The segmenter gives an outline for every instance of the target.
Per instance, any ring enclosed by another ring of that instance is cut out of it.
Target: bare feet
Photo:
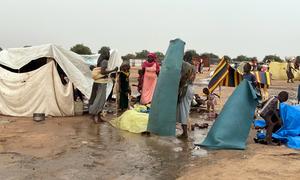
[[[98,115],[94,115],[93,118],[94,123],[97,124],[99,123],[99,116]]]
[[[176,137],[179,139],[186,140],[188,139],[188,135],[186,134],[182,134]]]

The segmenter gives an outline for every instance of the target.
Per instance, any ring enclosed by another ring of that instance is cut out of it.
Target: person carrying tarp
[[[188,138],[188,132],[187,127],[191,105],[191,103],[193,99],[194,94],[193,89],[193,82],[195,78],[195,74],[196,72],[194,66],[190,63],[189,63],[192,57],[192,55],[187,52],[184,56],[184,61],[182,65],[181,73],[181,77],[179,87],[178,99],[177,112],[177,122],[181,123],[183,132],[178,138],[180,138],[184,139]]]
[[[272,133],[277,131],[282,126],[282,122],[280,116],[279,107],[280,103],[286,102],[288,99],[289,94],[285,91],[281,91],[278,95],[279,96],[275,96],[264,102],[262,103],[263,107],[259,112],[260,116],[266,121],[266,130],[267,128],[266,135],[266,139],[265,139],[267,144],[272,144]]]

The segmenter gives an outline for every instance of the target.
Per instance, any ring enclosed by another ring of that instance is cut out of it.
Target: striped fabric
[[[223,85],[222,83],[223,86],[232,87],[237,87],[243,79],[241,74],[233,68],[230,66],[229,65],[228,72],[227,77],[226,75],[223,81]]]
[[[208,85],[209,91],[212,92],[220,85],[230,87],[237,87],[243,79],[243,77],[241,73],[240,73],[229,65],[230,64],[223,59],[225,58],[222,58],[217,67]],[[263,85],[267,85],[267,87],[270,86],[271,82],[270,73],[268,72],[263,72],[255,71],[257,72],[252,72],[255,76],[260,86]]]
[[[229,71],[228,70],[230,65],[226,62],[224,58],[222,58],[217,67],[208,85],[209,91],[212,92],[219,86],[219,84],[223,83],[224,78],[228,75]]]
[[[270,73],[268,72],[264,72],[256,71],[251,73],[254,74],[258,83],[261,84],[269,86],[271,85],[271,80]]]

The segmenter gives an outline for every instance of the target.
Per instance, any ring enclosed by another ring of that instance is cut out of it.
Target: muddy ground
[[[197,130],[190,133],[191,139],[187,141],[182,141],[172,137],[159,137],[155,136],[147,137],[122,131],[114,128],[107,123],[95,124],[90,120],[89,116],[59,118],[49,117],[43,122],[35,122],[30,118],[21,118],[0,116],[0,179],[57,179],[61,180],[68,179],[166,179],[174,179],[178,178],[185,179],[300,179],[300,153],[284,146],[266,146],[253,143],[254,129],[250,134],[247,149],[243,151],[232,150],[210,151],[199,149],[194,149],[193,143],[201,141],[205,136],[208,130]],[[283,81],[273,81],[270,92],[273,96],[282,90],[289,90],[292,101],[296,96],[296,86],[300,83],[288,84]],[[200,123],[206,122],[211,125],[214,120],[209,120],[205,114],[193,113],[190,121]],[[223,104],[232,92],[233,88],[222,88],[222,98],[217,106],[219,111]],[[208,75],[198,75],[196,83],[196,91],[200,92],[205,83],[201,80]],[[115,116],[105,117],[109,120]]]

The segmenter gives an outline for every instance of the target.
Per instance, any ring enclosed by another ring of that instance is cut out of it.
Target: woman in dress
[[[147,57],[148,57],[147,61],[146,61],[142,64],[143,76],[143,82],[141,98],[141,104],[145,104],[143,105],[149,104],[151,103],[154,92],[156,86],[158,75],[160,71],[160,66],[157,62],[157,57],[155,53],[149,53]]]

